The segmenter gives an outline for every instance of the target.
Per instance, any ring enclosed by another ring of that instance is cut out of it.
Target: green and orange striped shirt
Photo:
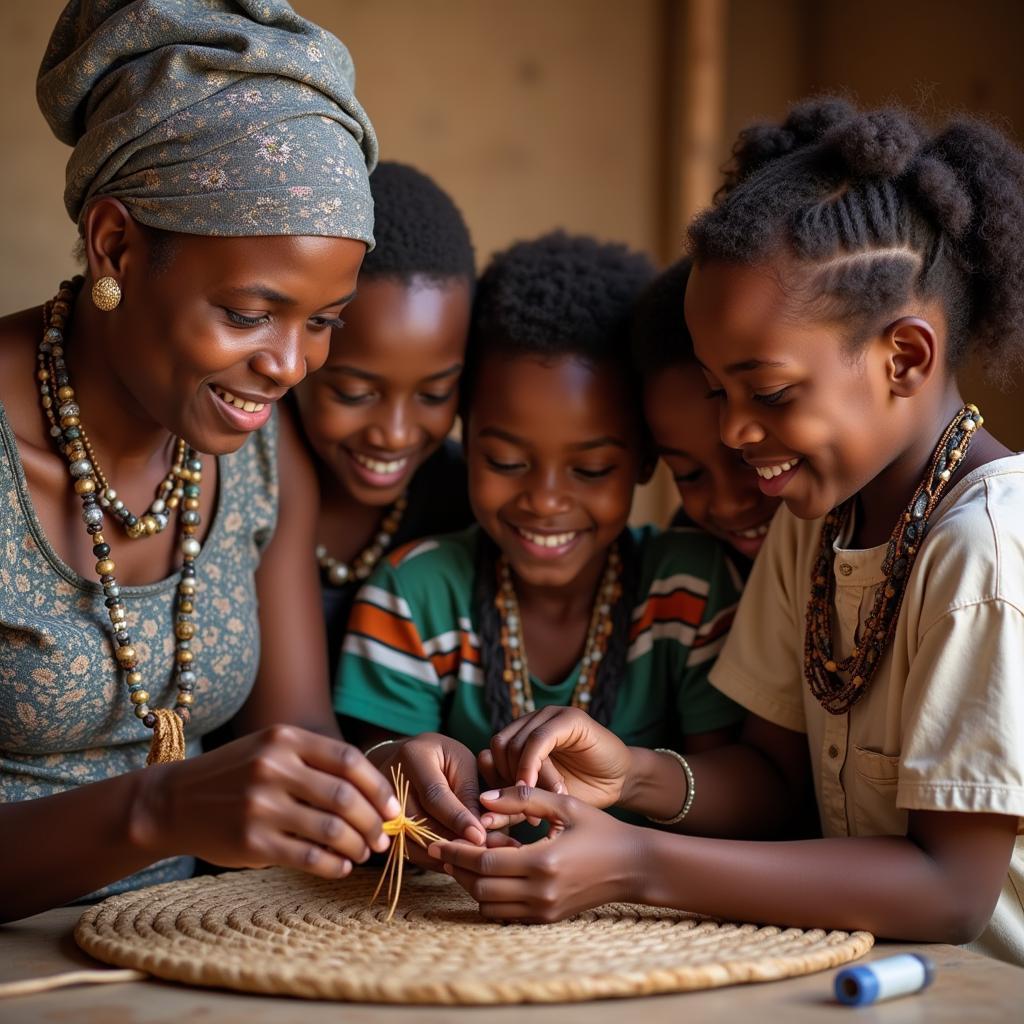
[[[435,731],[454,737],[476,753],[489,745],[492,732],[484,697],[479,638],[472,599],[478,526],[461,532],[411,543],[384,560],[360,591],[353,606],[335,686],[335,707],[341,714],[405,735]],[[625,681],[620,686],[610,728],[628,744],[648,747],[677,746],[684,735],[722,728],[739,721],[743,710],[711,686],[706,677],[732,622],[742,583],[720,543],[692,527],[662,532],[651,526],[632,530],[639,560],[639,603],[634,610]],[[578,664],[566,679],[550,685],[531,677],[536,707],[569,704],[579,673]]]

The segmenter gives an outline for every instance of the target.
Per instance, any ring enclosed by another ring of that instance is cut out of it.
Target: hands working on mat
[[[323,878],[337,878],[350,873],[353,863],[363,863],[373,851],[387,851],[390,841],[382,830],[383,821],[397,815],[399,807],[390,785],[354,745],[292,726],[272,726],[187,761],[152,766],[140,775],[133,824],[134,839],[154,857],[166,857],[184,848],[214,864],[229,867],[290,866]]]
[[[431,845],[428,851],[410,851],[418,864],[450,873],[480,904],[482,913],[493,918],[551,922],[609,901],[630,899],[637,861],[637,830],[599,809],[630,802],[634,756],[623,742],[584,713],[573,708],[549,707],[518,719],[496,735],[477,761],[464,745],[438,734],[426,734],[398,742],[378,764],[384,772],[398,763],[412,783],[416,812],[429,817],[430,826],[453,839]],[[525,846],[501,830],[524,821],[549,823],[548,838]],[[506,788],[478,794],[478,771],[490,786]],[[669,805],[680,800],[669,793]]]
[[[412,737],[394,738],[377,744],[368,750],[367,755],[383,774],[390,779],[392,768],[399,767],[410,785],[406,814],[411,818],[425,817],[427,828],[447,838],[460,838],[475,846],[498,845],[506,839],[500,833],[490,832],[481,822],[482,810],[479,800],[477,759],[465,745],[439,733],[424,733]],[[409,859],[419,866],[438,871],[443,870],[443,863],[415,844],[409,844],[408,849]]]

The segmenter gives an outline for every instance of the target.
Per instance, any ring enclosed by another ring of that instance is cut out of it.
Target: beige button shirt
[[[985,465],[957,483],[939,505],[908,582],[894,639],[864,697],[846,714],[832,716],[813,698],[803,676],[803,649],[811,570],[820,538],[821,521],[801,521],[783,508],[776,517],[752,573],[726,646],[710,676],[715,686],[754,713],[778,725],[807,733],[823,830],[826,836],[906,835],[908,811],[915,809],[997,813],[1019,817],[1018,837],[1001,897],[988,928],[974,948],[1024,966],[1024,711],[1024,454]],[[846,549],[836,544],[834,566],[836,586],[833,632],[838,657],[848,655],[881,581],[885,546],[862,550]]]

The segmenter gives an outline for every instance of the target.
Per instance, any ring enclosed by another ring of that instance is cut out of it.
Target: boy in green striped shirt
[[[634,300],[652,275],[648,262],[623,248],[556,233],[498,254],[480,282],[463,381],[463,405],[470,497],[479,525],[461,533],[415,543],[393,553],[362,588],[352,612],[335,691],[335,709],[358,723],[359,736],[380,768],[399,764],[412,784],[416,813],[426,814],[443,830],[483,844],[486,835],[477,801],[477,759],[496,731],[535,708],[558,704],[578,706],[630,744],[695,752],[730,741],[743,712],[707,682],[707,671],[732,620],[741,584],[723,545],[700,530],[627,529],[633,490],[652,467],[629,350],[629,320]]]

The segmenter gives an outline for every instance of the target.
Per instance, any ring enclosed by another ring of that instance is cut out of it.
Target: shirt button
[[[849,576],[853,571],[853,567],[850,563],[843,562],[839,564],[839,572],[844,576]]]
[[[832,759],[836,759],[839,755],[839,750],[837,746],[833,744],[828,749],[828,756]]]

